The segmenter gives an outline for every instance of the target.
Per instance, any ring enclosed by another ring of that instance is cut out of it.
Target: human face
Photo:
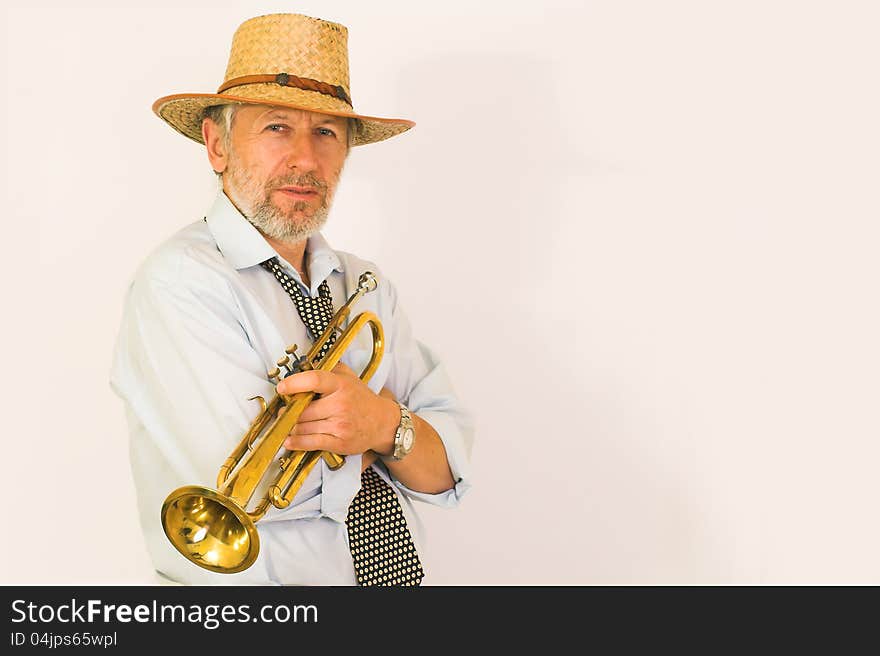
[[[244,105],[238,109],[233,120],[223,178],[224,190],[245,217],[267,236],[288,243],[302,242],[324,226],[348,151],[347,119],[307,111],[276,107]]]

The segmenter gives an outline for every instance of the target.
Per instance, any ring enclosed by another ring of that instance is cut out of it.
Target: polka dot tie
[[[371,466],[361,474],[361,487],[349,507],[346,523],[357,581],[359,586],[419,586],[424,573],[399,501],[394,491]],[[272,273],[294,302],[303,321],[314,339],[320,336],[333,317],[332,299],[326,279],[319,285],[319,298],[304,295],[297,284],[282,269],[275,257],[260,264]],[[335,340],[335,333],[322,348],[319,357],[323,356]]]
[[[311,334],[313,340],[317,340],[330,322],[334,314],[330,290],[326,280],[322,281],[318,288],[319,294],[318,298],[312,298],[303,294],[297,283],[284,272],[277,259],[274,257],[261,263],[263,267],[272,273],[291,298],[296,306],[301,318]],[[336,335],[334,332],[324,345],[318,355],[319,359],[323,357],[335,341]]]
[[[416,586],[420,584],[424,573],[399,502],[394,492],[372,467],[368,467],[361,475],[362,486],[349,508],[346,521],[358,584],[362,586]]]

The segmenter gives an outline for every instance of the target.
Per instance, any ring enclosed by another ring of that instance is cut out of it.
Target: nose
[[[290,145],[290,151],[288,155],[287,162],[288,167],[292,169],[298,169],[303,172],[307,172],[314,171],[317,167],[317,160],[314,142],[311,135],[306,131],[297,133]]]

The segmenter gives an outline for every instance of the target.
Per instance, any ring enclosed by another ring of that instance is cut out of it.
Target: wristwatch
[[[394,442],[394,448],[391,456],[392,460],[398,461],[402,459],[411,452],[414,444],[415,436],[414,426],[410,412],[406,406],[398,402],[401,414],[401,419],[396,431]]]

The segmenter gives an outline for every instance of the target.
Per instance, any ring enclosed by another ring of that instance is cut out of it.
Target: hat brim
[[[237,103],[279,106],[356,119],[358,123],[358,129],[351,142],[352,146],[379,142],[405,132],[416,124],[412,121],[405,119],[373,117],[355,113],[342,101],[309,91],[285,88],[284,97],[280,99],[278,85],[250,85],[248,96],[221,94],[176,94],[162,97],[155,101],[152,107],[154,113],[181,134],[203,145],[202,124],[205,109],[211,106],[229,103]]]

